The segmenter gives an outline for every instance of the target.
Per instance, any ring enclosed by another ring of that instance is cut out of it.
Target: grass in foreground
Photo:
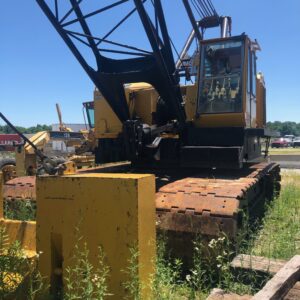
[[[271,258],[285,259],[289,259],[293,256],[300,253],[300,173],[298,174],[292,171],[283,173],[283,187],[280,195],[276,200],[272,202],[268,208],[267,213],[264,219],[262,229],[259,233],[250,252],[254,255],[263,256]]]
[[[37,269],[37,265],[35,259],[27,259],[25,254],[19,242],[10,243],[4,227],[0,225],[0,299],[25,299],[32,300],[41,297],[38,299],[45,299],[44,295],[47,293],[48,286],[45,284],[43,279]]]
[[[6,200],[8,201],[4,201],[4,217],[8,219],[18,220],[25,221],[35,221],[36,219],[36,203],[35,201],[27,200]]]
[[[272,155],[300,155],[300,148],[269,148],[269,154]]]
[[[254,272],[248,272],[237,277],[230,268],[230,263],[233,255],[232,248],[226,237],[211,240],[208,244],[203,244],[200,239],[196,240],[194,246],[194,262],[189,274],[182,275],[182,261],[170,258],[165,247],[165,239],[158,240],[157,257],[157,270],[152,279],[151,288],[154,296],[153,300],[167,300],[171,299],[184,300],[190,299],[201,300],[206,298],[212,288],[218,287],[230,292],[241,294],[253,294],[261,288],[268,278],[259,276]],[[247,240],[251,242],[242,245],[240,251],[245,253],[246,249],[249,254],[274,258],[289,259],[296,254],[300,254],[300,173],[290,172],[283,172],[283,186],[280,196],[272,202],[269,206],[260,231],[250,236],[248,230],[243,241]],[[104,263],[104,254],[100,248],[99,268],[94,269],[88,259],[89,248],[85,246],[82,251],[75,247],[78,251],[74,252],[75,268],[67,270],[67,286],[63,299],[77,299],[80,294],[85,293],[86,299],[103,299],[103,296],[109,294],[106,281],[109,276],[109,269]],[[132,255],[127,272],[130,272],[132,278],[129,282],[125,283],[130,299],[139,299],[139,291],[140,287],[137,282],[137,267],[135,263],[137,252],[133,250]],[[207,256],[207,246],[210,250]],[[17,274],[18,270],[13,269]]]

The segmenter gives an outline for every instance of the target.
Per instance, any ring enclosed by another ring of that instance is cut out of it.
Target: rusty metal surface
[[[12,179],[16,176],[16,166],[12,165],[7,165],[5,166],[1,169],[1,170],[3,174],[4,183],[5,182],[6,182]]]
[[[35,176],[28,176],[24,177],[21,177],[13,179],[5,183],[3,187],[3,196],[4,200],[30,200],[35,201],[36,199],[36,189],[35,184],[36,180]]]
[[[280,180],[279,175],[279,165],[270,163],[260,163],[250,167],[248,172],[241,171],[241,176],[230,177],[223,176],[212,178],[206,178],[200,175],[176,180],[161,187],[156,194],[156,208],[158,227],[165,230],[181,232],[190,232],[199,233],[211,236],[218,236],[222,231],[229,236],[235,237],[237,230],[237,217],[240,210],[245,206],[260,200],[266,192],[260,183],[263,180],[270,177],[274,180]]]

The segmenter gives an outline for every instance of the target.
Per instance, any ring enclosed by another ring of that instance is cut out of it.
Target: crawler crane
[[[280,169],[278,164],[267,162],[268,143],[272,134],[266,130],[266,91],[264,77],[256,68],[257,52],[261,48],[256,40],[252,40],[245,34],[231,37],[231,18],[219,16],[210,0],[177,1],[176,5],[181,4],[181,18],[186,17],[193,28],[176,62],[163,6],[161,0],[148,0],[112,1],[108,4],[88,6],[88,1],[55,1],[35,0],[95,85],[94,104],[95,135],[97,139],[96,162],[103,165],[98,172],[112,172],[152,173],[156,175],[156,210],[159,229],[169,232],[177,246],[184,245],[181,241],[198,233],[212,238],[224,233],[233,240],[236,236],[240,223],[241,210],[256,214],[266,199],[270,199],[280,186]],[[112,13],[111,21],[121,12],[129,12],[103,34],[96,31],[108,27],[106,14]],[[212,39],[204,39],[204,31],[214,27],[220,27],[221,35]],[[138,22],[131,36],[127,27],[127,35],[115,33],[134,20]],[[144,40],[136,36],[136,45],[131,45],[138,27],[150,46],[146,49],[141,49]],[[114,167],[106,168],[106,163],[115,163]],[[262,146],[264,139],[267,145],[263,153]],[[121,38],[129,40],[122,43]],[[182,24],[179,18],[177,26]],[[190,84],[181,84],[188,80]]]

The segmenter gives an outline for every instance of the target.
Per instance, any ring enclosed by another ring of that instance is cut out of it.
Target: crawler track
[[[258,213],[265,199],[269,199],[273,196],[274,192],[279,190],[280,186],[280,168],[278,164],[274,163],[260,163],[238,171],[231,171],[231,174],[222,174],[217,177],[206,176],[202,174],[177,180],[163,186],[159,189],[156,195],[156,208],[159,228],[163,230],[186,233],[199,233],[203,235],[213,237],[220,236],[221,233],[225,233],[228,237],[235,238],[239,225],[239,213],[243,210],[247,210],[253,214]]]
[[[23,177],[15,178],[8,181],[7,181],[3,187],[3,196],[4,200],[8,201],[13,200],[27,200],[36,201],[36,192],[35,181],[36,181],[34,176],[25,176]]]
[[[242,220],[243,212],[247,212],[250,217],[248,221],[263,214],[264,212],[265,202],[272,199],[275,193],[278,193],[280,189],[280,168],[278,164],[274,163],[260,163],[255,165],[251,165],[241,170],[233,170],[229,172],[209,173],[204,173],[187,177],[173,181],[162,186],[158,190],[156,196],[156,211],[157,215],[158,231],[164,233],[167,237],[167,247],[170,253],[175,257],[179,257],[183,260],[185,267],[191,266],[194,246],[193,243],[197,235],[201,235],[203,243],[207,243],[210,239],[219,237],[225,235],[232,241],[235,248],[239,245],[235,242],[238,236],[238,231],[242,224]]]
[[[275,163],[260,163],[246,166],[243,170],[219,171],[202,171],[196,174],[194,170],[169,170],[163,171],[131,169],[130,164],[107,166],[89,170],[89,172],[101,172],[152,173],[156,175],[156,202],[157,226],[159,231],[164,231],[170,239],[170,249],[179,256],[190,256],[189,250],[193,247],[192,242],[197,233],[210,239],[224,234],[235,241],[241,223],[242,211],[249,212],[250,216],[262,215],[265,201],[271,199],[280,189],[280,166]],[[35,177],[22,177],[7,182],[4,186],[4,200],[18,200],[27,199],[36,200]]]

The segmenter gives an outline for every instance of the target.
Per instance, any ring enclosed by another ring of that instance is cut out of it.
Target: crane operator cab
[[[197,115],[214,114],[242,114],[239,121],[236,120],[237,115],[230,115],[232,123],[227,125],[235,126],[240,125],[254,128],[263,127],[264,125],[261,119],[257,120],[257,113],[261,113],[257,107],[257,100],[262,101],[262,99],[257,99],[257,88],[262,88],[256,84],[259,79],[264,86],[263,76],[256,73],[256,50],[260,49],[257,42],[253,42],[245,35],[235,37],[204,41],[202,43],[200,68],[199,73],[199,82]],[[214,122],[216,126],[223,124],[222,117],[218,117],[218,122]]]
[[[203,54],[201,77],[201,90],[199,105],[199,112],[206,113],[230,113],[241,112],[242,108],[241,78],[242,78],[242,56],[243,45],[241,41],[228,41],[226,42],[219,42],[212,44],[204,45],[202,54]]]
[[[258,43],[252,41],[245,35],[229,37],[201,41],[200,60],[198,75],[198,84],[189,89],[197,89],[196,101],[189,97],[191,93],[187,92],[186,105],[187,117],[191,123],[186,135],[186,147],[183,147],[182,156],[182,164],[187,165],[198,160],[200,166],[211,167],[242,167],[243,162],[261,158],[261,138],[265,137],[265,127],[266,123],[265,110],[265,87],[263,75],[256,72],[256,51],[260,49]]]

